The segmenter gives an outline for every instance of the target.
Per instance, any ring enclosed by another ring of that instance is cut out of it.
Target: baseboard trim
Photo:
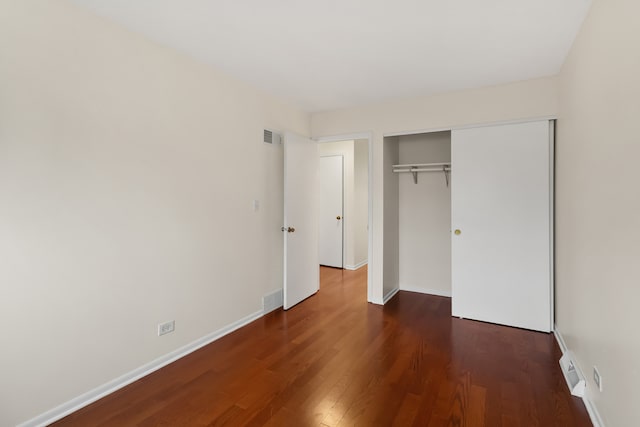
[[[242,327],[263,316],[264,311],[260,310],[200,338],[178,349],[156,359],[117,378],[72,399],[44,413],[16,426],[18,427],[44,427],[104,397],[110,394],[195,351]]]
[[[400,285],[400,290],[404,291],[415,292],[419,293],[432,295],[446,297],[451,297],[451,291],[448,292],[439,290],[424,288],[416,286],[408,285]]]
[[[383,305],[385,304],[395,296],[400,290],[399,288],[395,288],[386,294],[383,299]]]
[[[588,413],[591,421],[594,427],[604,427],[604,424],[595,404],[591,400],[588,396],[589,392],[589,387],[587,382],[587,389],[585,394],[582,398],[583,402]],[[557,342],[563,354],[569,350],[564,339],[556,324],[554,328],[553,332]],[[580,369],[579,365],[577,369]]]
[[[592,423],[594,427],[604,427],[604,424],[594,403],[586,396],[582,398]]]
[[[363,261],[354,265],[345,265],[344,269],[353,271],[358,269],[368,264],[368,261],[366,260]]]
[[[268,294],[263,297],[263,314],[267,314],[283,306],[283,289],[278,289]]]
[[[562,352],[562,354],[566,353],[568,349],[565,342],[563,337],[557,327],[557,325],[554,325],[554,329],[553,332],[557,342]]]

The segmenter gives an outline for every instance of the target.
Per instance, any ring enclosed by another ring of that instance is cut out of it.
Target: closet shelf
[[[393,173],[412,173],[413,177],[414,183],[417,184],[418,180],[417,176],[419,172],[443,172],[445,176],[446,185],[449,186],[449,174],[451,170],[451,163],[425,163],[421,164],[401,164],[393,165]]]

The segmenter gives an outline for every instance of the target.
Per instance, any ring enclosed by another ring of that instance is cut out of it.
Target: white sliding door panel
[[[324,156],[319,158],[319,264],[338,268],[343,268],[343,156]]]
[[[458,130],[452,131],[452,312],[454,316],[548,332],[551,330],[551,304],[550,251],[551,247],[550,218],[550,126],[548,121],[526,123]]]
[[[288,309],[317,292],[319,288],[318,234],[318,146],[314,141],[286,132],[284,140],[284,225],[283,229],[284,239],[284,309]]]

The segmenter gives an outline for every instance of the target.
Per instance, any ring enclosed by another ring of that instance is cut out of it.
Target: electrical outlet
[[[159,336],[173,332],[175,329],[175,321],[171,321],[158,324],[158,336]]]
[[[603,391],[602,380],[602,379],[598,370],[596,366],[594,366],[593,369],[593,373],[594,381],[598,388],[601,393]]]

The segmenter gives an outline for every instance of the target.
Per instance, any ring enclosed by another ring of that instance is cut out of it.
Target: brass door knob
[[[342,219],[341,216],[337,216],[336,218],[337,220],[341,220]]]
[[[288,227],[287,230],[290,234],[291,233],[295,232],[295,228],[293,227]]]
[[[456,229],[454,232],[455,235],[459,235],[461,234],[461,230],[460,229]]]

